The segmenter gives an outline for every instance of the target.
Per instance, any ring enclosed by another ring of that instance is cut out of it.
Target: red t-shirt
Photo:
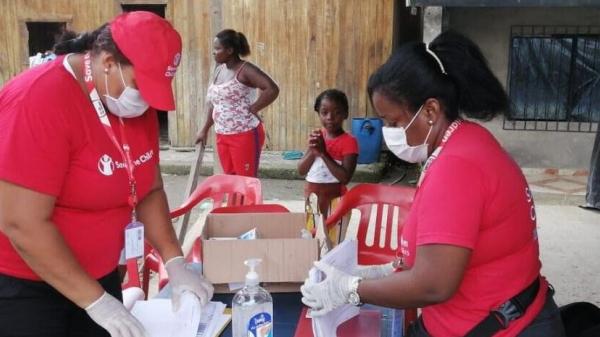
[[[519,167],[486,129],[477,124],[465,121],[448,140],[439,156],[431,165],[415,196],[414,202],[402,233],[401,248],[409,267],[414,264],[417,245],[444,244],[468,248],[473,252],[459,288],[452,298],[445,302],[423,308],[422,315],[426,328],[433,337],[463,336],[494,309],[524,289],[539,276],[541,266],[537,236],[534,203],[526,181]],[[513,336],[533,319],[543,306],[546,287],[542,286],[537,299],[529,308],[525,315],[495,336]]]
[[[330,138],[326,137],[327,132],[324,128],[322,131],[325,141],[325,146],[327,151],[332,158],[337,161],[342,161],[344,156],[354,154],[358,154],[358,144],[356,138],[352,135],[346,132],[334,138]]]
[[[93,277],[100,278],[116,268],[124,240],[124,228],[130,220],[131,209],[128,204],[129,186],[127,174],[121,154],[108,137],[98,118],[89,98],[75,79],[63,66],[63,56],[55,61],[39,66],[25,72],[8,82],[0,92],[0,179],[38,192],[56,197],[55,207],[52,220],[81,265]],[[158,126],[156,112],[150,109],[139,118],[124,119],[126,136],[131,148],[132,158],[134,162],[138,196],[140,200],[148,193],[155,179],[158,161]],[[0,273],[26,279],[40,280],[37,276],[20,257],[4,234],[0,232]],[[118,119],[109,114],[117,139],[122,140]]]

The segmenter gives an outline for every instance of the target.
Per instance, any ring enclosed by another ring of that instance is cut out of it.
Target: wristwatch
[[[360,299],[360,297],[358,293],[358,288],[359,284],[362,280],[362,278],[358,277],[357,277],[352,280],[351,288],[350,286],[350,292],[348,296],[348,303],[355,306],[360,306],[363,304]]]

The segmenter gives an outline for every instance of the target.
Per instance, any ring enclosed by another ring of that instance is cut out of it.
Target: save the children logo
[[[528,186],[526,186],[525,191],[526,200],[529,206],[530,210],[530,218],[533,224],[532,236],[534,241],[538,239],[537,226],[537,221],[536,223],[537,218],[535,208],[535,204],[534,204],[532,192]]]
[[[112,158],[106,154],[105,154],[100,157],[100,158],[98,162],[98,171],[105,176],[111,176],[113,173],[115,169],[115,164]]]
[[[166,70],[165,72],[165,76],[168,77],[173,77],[181,60],[181,55],[182,54],[178,53],[174,56],[173,64],[172,65],[168,65]]]
[[[97,166],[100,173],[105,176],[112,176],[115,172],[116,169],[125,169],[126,167],[125,163],[113,160],[108,154],[102,154],[99,159]],[[136,167],[148,162],[153,158],[154,154],[153,150],[150,150],[140,155],[140,156],[132,161]]]
[[[536,218],[535,205],[533,201],[533,196],[529,187],[526,187],[525,190],[526,199],[528,204],[529,204],[530,210],[530,218],[534,223],[536,220]]]

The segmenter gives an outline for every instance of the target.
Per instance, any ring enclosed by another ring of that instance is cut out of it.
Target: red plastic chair
[[[254,205],[230,206],[216,208],[209,212],[213,214],[236,213],[290,213],[289,209],[281,205],[277,204],[258,204]]]
[[[245,207],[260,204],[262,204],[262,192],[260,180],[256,178],[241,176],[220,174],[208,177],[200,183],[188,198],[177,208],[171,211],[170,215],[172,219],[191,211],[194,206],[203,201],[209,199],[213,201],[212,210],[221,208],[240,207]],[[148,294],[150,271],[159,273],[159,289],[162,289],[168,282],[163,262],[157,252],[152,249],[146,255],[142,272],[142,288],[146,294]]]
[[[361,216],[358,226],[357,238],[358,242],[358,263],[362,265],[384,264],[394,260],[399,247],[402,227],[412,204],[415,192],[414,188],[401,186],[397,187],[373,184],[358,184],[345,194],[332,214],[326,219],[326,227],[334,226],[346,214],[355,209],[360,210]],[[406,309],[405,314],[405,329],[417,319],[417,309]],[[369,242],[367,235],[370,225],[375,226],[373,240]],[[392,229],[395,225],[397,229],[396,240],[392,240]]]
[[[141,281],[139,275],[138,265],[136,260],[128,260],[126,263],[127,282],[122,283],[122,289],[126,289],[132,287],[136,287],[141,288]]]
[[[410,187],[398,187],[374,184],[358,184],[345,194],[332,214],[326,219],[326,226],[330,227],[338,223],[340,219],[354,209],[359,209],[361,216],[358,226],[357,238],[358,242],[358,262],[362,265],[387,263],[395,258],[398,248],[402,225],[413,201],[415,189]],[[375,227],[373,241],[368,240],[367,235],[370,225]],[[397,233],[396,240],[392,240],[393,227],[397,227]]]
[[[262,193],[260,180],[256,178],[232,175],[219,174],[208,177],[200,183],[188,198],[177,208],[170,213],[171,218],[175,218],[188,212],[196,205],[203,200],[210,199],[213,201],[213,209],[224,206],[238,206],[245,205],[262,204]]]

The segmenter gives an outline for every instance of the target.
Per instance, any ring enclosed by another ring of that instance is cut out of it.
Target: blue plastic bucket
[[[369,164],[378,161],[382,142],[382,131],[383,123],[380,118],[352,118],[352,133],[357,139],[359,146],[358,164]]]

